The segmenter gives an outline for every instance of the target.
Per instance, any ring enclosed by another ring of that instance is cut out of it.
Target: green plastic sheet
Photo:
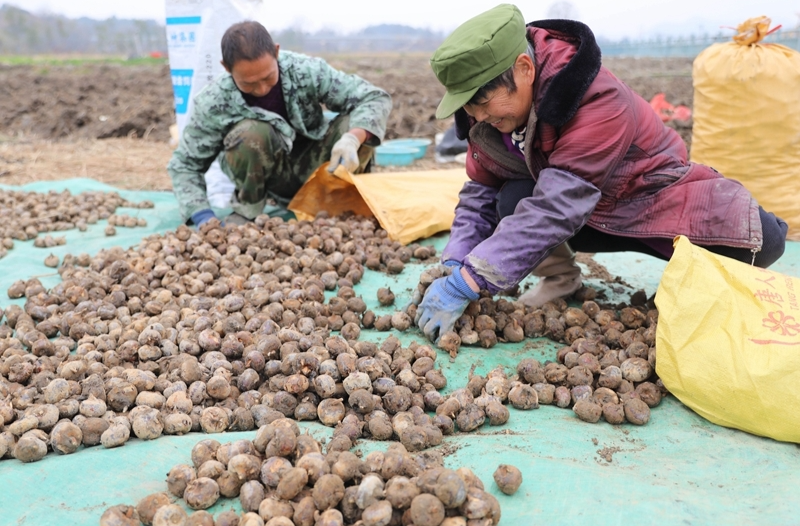
[[[469,466],[483,481],[487,489],[499,499],[502,509],[501,525],[559,524],[798,524],[796,488],[800,485],[800,450],[796,444],[782,443],[710,424],[670,396],[653,410],[650,422],[644,427],[581,423],[571,411],[549,406],[530,411],[513,410],[507,426],[482,428],[479,432],[446,437],[441,449],[448,467]],[[190,462],[191,446],[208,435],[194,433],[146,442],[134,438],[119,449],[87,448],[67,457],[50,454],[40,462],[25,465],[14,459],[0,461],[0,525],[96,525],[105,508],[120,503],[134,504],[148,494],[166,490],[166,474],[173,465]],[[119,192],[132,201],[148,199],[156,204],[153,210],[118,210],[148,219],[147,228],[119,229],[116,237],[103,236],[104,220],[85,232],[67,231],[67,245],[50,249],[36,249],[31,242],[17,244],[0,263],[0,307],[10,303],[3,293],[13,281],[39,275],[46,287],[58,283],[59,277],[42,263],[46,255],[87,252],[93,254],[104,247],[137,245],[142,236],[175,228],[180,224],[176,202],[169,192]],[[465,385],[471,366],[481,375],[500,365],[511,371],[522,358],[554,359],[558,344],[545,339],[531,339],[518,344],[501,344],[491,350],[463,348],[454,363],[441,351],[437,360],[448,380],[447,392]],[[622,280],[612,284],[590,276],[584,281],[607,294],[610,301],[624,301],[638,288],[654,294],[665,263],[637,253],[597,254],[593,259]],[[400,304],[408,299],[423,266],[410,263],[398,277],[367,270],[356,290],[379,315],[393,310],[378,306],[375,293],[379,287],[391,286]],[[523,484],[514,496],[502,495],[491,477],[500,463],[516,465],[523,473]],[[40,191],[68,189],[74,192],[113,189],[91,180],[81,179],[50,183],[38,183],[22,189]],[[772,268],[783,273],[800,277],[800,243],[789,243],[785,256]],[[319,424],[301,423],[301,427],[320,439],[330,437],[331,430]],[[355,448],[363,453],[386,449],[386,443],[363,440]],[[210,436],[221,442],[254,437],[255,431]],[[210,511],[215,514],[229,508],[240,510],[238,500],[221,499]],[[417,330],[396,334],[404,344],[425,340]],[[361,338],[379,342],[390,334],[363,330]],[[448,238],[444,234],[427,241],[442,249]]]

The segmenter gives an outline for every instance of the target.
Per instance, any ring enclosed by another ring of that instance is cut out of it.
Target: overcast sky
[[[656,32],[666,34],[717,33],[720,26],[734,26],[748,18],[763,15],[771,17],[774,24],[783,24],[784,28],[795,27],[800,19],[800,1],[778,0],[668,0],[571,0],[567,2],[552,0],[517,2],[527,22],[546,17],[554,4],[569,4],[572,8],[572,17],[588,24],[598,35],[613,39],[648,36]],[[381,23],[394,23],[438,30],[451,30],[467,19],[495,5],[495,1],[463,0],[406,0],[391,2],[344,0],[262,0],[266,18],[258,17],[270,30],[277,30],[292,26],[300,26],[312,31],[325,28],[346,32]],[[73,17],[85,16],[100,19],[111,17],[165,20],[165,0],[0,0],[34,12],[48,12]],[[228,0],[232,3],[252,3],[259,0]],[[213,0],[221,5],[225,0]]]

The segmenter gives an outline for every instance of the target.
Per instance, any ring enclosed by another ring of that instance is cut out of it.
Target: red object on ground
[[[149,53],[149,56],[150,58],[159,59],[164,57],[164,54],[161,52],[157,51],[153,51]]]
[[[674,106],[667,101],[664,93],[657,93],[650,101],[650,106],[654,109],[664,123],[665,122],[676,120],[685,121],[691,119],[692,115],[691,109],[682,105]]]

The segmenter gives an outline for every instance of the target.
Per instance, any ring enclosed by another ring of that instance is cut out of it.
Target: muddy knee
[[[235,170],[243,165],[262,164],[268,164],[280,149],[280,136],[273,126],[268,123],[255,120],[247,119],[239,122],[226,135],[223,142],[227,162]]]

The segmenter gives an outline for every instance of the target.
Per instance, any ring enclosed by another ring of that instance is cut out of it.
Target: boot
[[[522,303],[533,308],[538,308],[547,302],[559,298],[570,296],[582,286],[581,273],[580,267],[575,263],[575,256],[566,242],[559,246],[530,273],[541,278],[536,286],[523,294],[518,298]]]
[[[231,224],[239,226],[244,225],[253,221],[242,215],[238,213],[233,212],[224,219],[225,224]]]

